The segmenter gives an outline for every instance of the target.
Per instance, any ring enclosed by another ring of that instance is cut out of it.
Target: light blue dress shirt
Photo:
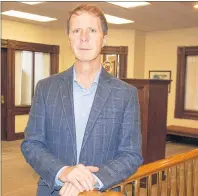
[[[82,143],[85,131],[91,109],[93,102],[95,94],[98,84],[100,74],[102,66],[97,74],[90,88],[88,89],[84,88],[77,82],[75,68],[73,68],[73,91],[74,111],[75,118],[76,132],[76,136],[77,154],[77,163],[79,163],[79,159],[81,148]],[[97,176],[93,174],[97,181],[98,182],[95,188],[101,189],[103,186],[103,184]],[[55,181],[57,186],[62,186],[63,184],[62,182],[58,180],[59,173],[61,172],[63,168],[61,168],[57,174],[56,177]]]

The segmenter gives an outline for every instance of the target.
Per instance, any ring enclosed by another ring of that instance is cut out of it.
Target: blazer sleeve
[[[36,89],[31,108],[29,115],[29,119],[26,127],[24,132],[25,134],[25,138],[21,145],[21,150],[26,160],[31,166],[40,176],[47,186],[49,186],[52,192],[54,190],[55,180],[56,175],[58,172],[64,165],[61,161],[61,160],[56,157],[46,148],[45,133],[45,103],[42,92],[42,80],[37,83]]]
[[[123,180],[127,178],[131,175],[135,173],[139,166],[143,163],[142,152],[141,153],[142,140],[140,126],[140,110],[138,98],[138,93],[136,87],[129,87],[131,94],[130,98],[126,107],[124,113],[119,136],[120,140],[118,146],[118,150],[116,158],[108,161],[99,168],[99,172],[93,173],[101,180],[104,185],[103,190],[107,189],[114,185],[119,183]]]

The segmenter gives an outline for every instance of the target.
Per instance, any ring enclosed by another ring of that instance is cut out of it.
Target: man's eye
[[[79,29],[76,29],[72,32],[74,33],[78,33],[79,31]]]
[[[90,29],[90,32],[95,33],[97,31],[94,29]]]

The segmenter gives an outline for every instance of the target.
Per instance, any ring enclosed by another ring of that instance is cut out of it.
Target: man
[[[107,39],[107,22],[102,12],[96,6],[80,5],[71,12],[68,22],[68,34],[71,47],[75,56],[75,62],[73,66],[65,72],[54,75],[38,82],[29,117],[29,121],[25,130],[25,139],[21,146],[22,151],[27,161],[40,176],[37,194],[39,196],[55,195],[68,196],[77,196],[79,192],[92,190],[97,188],[102,191],[125,179],[134,173],[142,162],[141,151],[141,138],[137,89],[109,75],[101,65],[100,53],[101,49],[105,44]]]

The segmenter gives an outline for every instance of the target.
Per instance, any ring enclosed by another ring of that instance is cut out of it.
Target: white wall
[[[134,47],[134,75],[133,73],[134,78],[139,79],[140,79],[144,78],[145,64],[145,37],[146,33],[144,32],[139,31],[135,31],[134,42],[135,40]]]
[[[149,78],[148,77],[149,70],[171,70],[172,74],[171,92],[168,99],[168,125],[176,125],[193,127],[198,128],[198,121],[192,120],[178,119],[174,118],[175,102],[176,81],[177,61],[177,46],[198,46],[198,27],[196,28],[182,29],[167,31],[154,32],[150,32],[146,34],[146,39],[145,62],[145,78]]]

